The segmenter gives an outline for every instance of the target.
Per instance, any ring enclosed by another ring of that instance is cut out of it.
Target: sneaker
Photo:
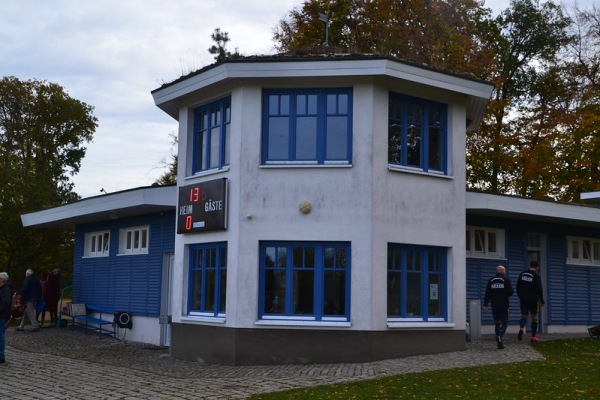
[[[497,337],[496,342],[497,340],[497,345],[499,349],[504,349],[504,345],[501,337]]]
[[[0,364],[5,363],[6,362],[4,358],[1,358],[0,360]]]
[[[538,338],[534,336],[533,337],[532,335],[531,340],[532,343],[539,342],[539,338]]]
[[[518,340],[521,341],[522,341],[523,336],[524,332],[523,329],[520,329],[518,333]]]

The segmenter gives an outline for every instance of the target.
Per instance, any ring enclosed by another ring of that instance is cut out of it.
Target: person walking
[[[5,363],[5,338],[6,326],[7,322],[10,318],[11,314],[12,296],[12,289],[8,283],[9,277],[6,272],[0,272],[0,364]]]
[[[540,307],[545,305],[542,281],[539,272],[540,266],[537,261],[532,260],[528,269],[520,274],[517,283],[517,294],[520,300],[520,308],[521,312],[520,327],[518,334],[518,340],[521,341],[523,337],[525,327],[527,323],[529,315],[531,315],[531,343],[538,342],[539,338],[536,336],[538,327],[538,315]]]
[[[32,332],[39,332],[40,328],[37,318],[35,309],[36,303],[42,299],[42,291],[40,281],[35,277],[32,269],[27,269],[26,273],[26,277],[24,281],[21,290],[17,291],[14,296],[19,295],[22,297],[22,301],[25,306],[25,312],[21,319],[20,326],[15,330],[19,331],[23,331],[27,317],[29,319],[33,327]]]
[[[488,312],[488,305],[491,301],[492,313],[495,324],[495,332],[497,345],[499,349],[504,349],[503,337],[506,332],[510,315],[509,304],[509,299],[513,294],[513,287],[511,281],[506,275],[506,268],[500,264],[496,268],[496,275],[488,280],[485,293],[483,311]]]

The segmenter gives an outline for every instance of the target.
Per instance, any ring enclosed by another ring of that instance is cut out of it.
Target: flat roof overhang
[[[228,60],[207,67],[183,77],[152,91],[155,104],[174,119],[178,120],[182,100],[194,93],[239,80],[287,78],[285,79],[304,78],[385,76],[396,79],[408,81],[467,95],[467,108],[468,130],[479,126],[493,89],[491,83],[469,77],[446,72],[384,56],[334,56],[332,57],[290,58],[280,57]]]
[[[21,220],[24,227],[32,227],[61,229],[74,228],[76,225],[106,220],[116,220],[122,218],[175,210],[177,199],[177,186],[155,186],[132,189],[88,198],[60,206],[21,215]]]
[[[510,218],[533,221],[539,221],[580,226],[600,228],[600,208],[581,204],[561,203],[550,201],[518,197],[514,196],[472,192],[468,191],[466,195],[466,211],[467,215],[479,215],[495,217]]]

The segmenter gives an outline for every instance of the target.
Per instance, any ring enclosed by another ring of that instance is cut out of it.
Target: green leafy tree
[[[490,78],[496,86],[482,126],[479,130],[470,134],[467,139],[468,183],[470,187],[498,193],[509,193],[544,197],[550,194],[549,187],[538,186],[551,173],[551,164],[556,166],[556,160],[550,156],[555,142],[559,137],[556,130],[560,123],[555,114],[561,107],[560,100],[566,89],[557,65],[559,53],[574,41],[568,30],[571,21],[563,12],[561,8],[550,1],[542,4],[531,0],[512,0],[511,6],[490,23],[486,40],[487,46],[493,50],[496,65],[495,72]],[[547,167],[545,173],[540,167]]]
[[[69,96],[60,85],[37,80],[22,81],[14,77],[4,77],[0,82],[0,168],[3,172],[0,176],[0,269],[7,271],[16,283],[20,283],[26,268],[31,267],[40,275],[58,267],[67,272],[71,271],[73,238],[70,231],[23,228],[20,219],[22,214],[60,205],[78,199],[70,178],[79,171],[86,150],[84,144],[91,141],[98,122],[92,113],[92,107]]]
[[[220,28],[216,28],[214,32],[211,35],[211,39],[216,43],[207,50],[212,54],[215,55],[215,61],[219,62],[229,58],[234,58],[239,57],[238,52],[232,53],[226,50],[227,44],[230,40],[228,32],[221,32]]]

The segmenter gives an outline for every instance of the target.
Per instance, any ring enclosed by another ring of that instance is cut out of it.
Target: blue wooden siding
[[[73,280],[73,301],[104,306],[120,311],[127,311],[134,315],[157,317],[160,311],[161,289],[163,260],[165,253],[174,253],[175,229],[175,212],[155,214],[113,221],[81,225],[76,228]],[[118,255],[120,228],[149,225],[149,254]],[[97,257],[83,258],[85,233],[110,230],[110,251],[108,257]]]
[[[546,324],[556,324],[595,325],[600,323],[600,266],[567,265],[566,261],[567,257],[567,236],[577,236],[597,238],[600,234],[597,230],[567,225],[552,224],[539,221],[530,221],[467,215],[467,225],[504,229],[506,234],[505,241],[505,259],[492,259],[466,258],[467,278],[467,317],[469,317],[469,301],[479,299],[483,303],[487,280],[495,274],[495,267],[500,264],[505,266],[516,292],[510,303],[512,323],[517,323],[520,313],[516,288],[516,281],[520,272],[527,268],[526,234],[530,232],[546,234],[545,266],[542,264],[547,317]],[[493,324],[491,312],[482,313],[482,324]]]
[[[546,267],[547,276],[546,285],[544,286],[546,302],[548,303],[547,309],[549,322],[562,324],[567,320],[567,316],[566,312],[567,308],[566,304],[568,296],[567,287],[568,280],[565,279],[567,250],[566,247],[566,236],[556,234],[547,238],[547,245],[549,250],[547,253],[547,265],[541,267]]]

